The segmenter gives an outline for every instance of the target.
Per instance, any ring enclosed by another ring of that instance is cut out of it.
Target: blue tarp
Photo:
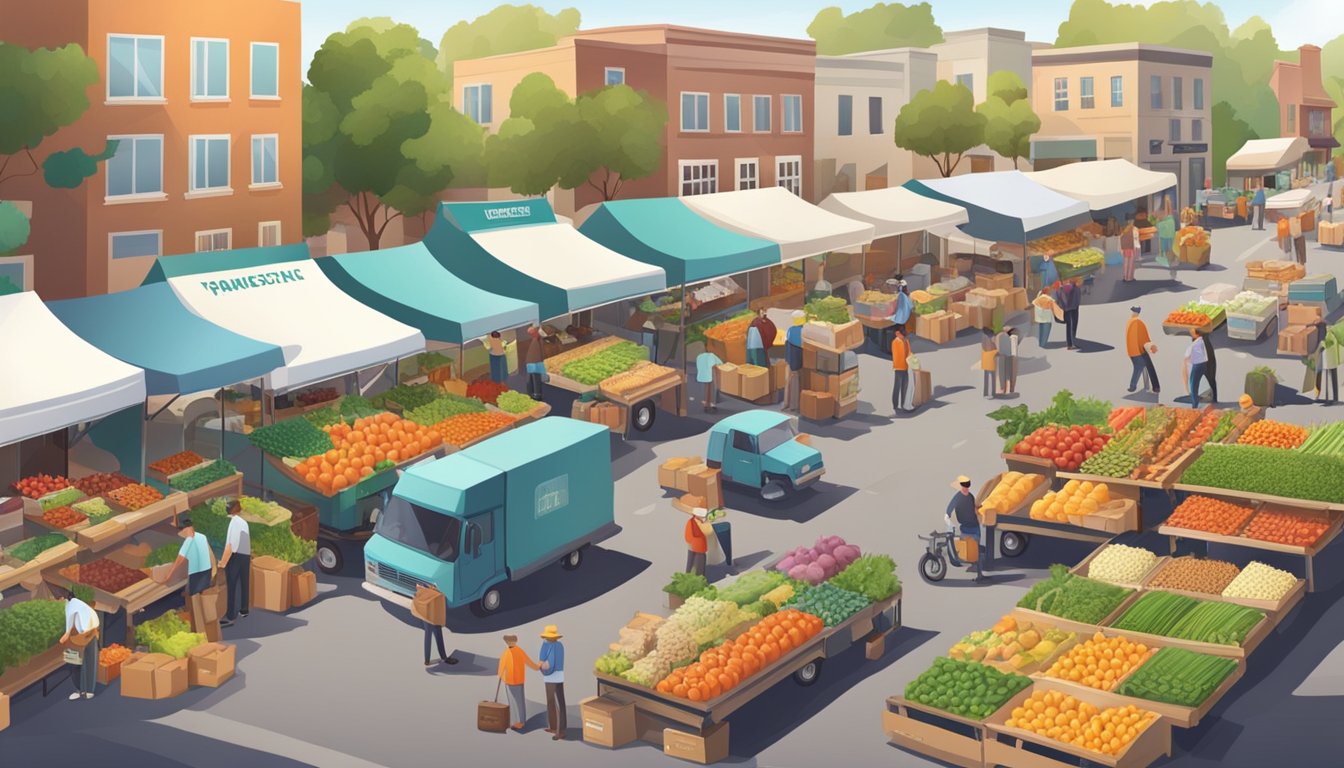
[[[446,269],[431,253],[427,245],[440,236],[431,231],[425,242],[390,249],[330,256],[316,260],[328,277],[344,291],[363,303],[393,318],[419,329],[430,340],[459,344],[484,336],[493,331],[523,326],[538,321],[538,310],[535,304],[489,292],[468,283]],[[433,229],[441,229],[450,225],[440,222]]]
[[[281,348],[237,334],[206,321],[183,306],[168,283],[156,283],[128,291],[47,303],[52,313],[78,335],[107,354],[145,370],[147,394],[154,395],[185,393],[209,390],[261,377],[286,363]]]
[[[664,269],[669,285],[690,284],[779,264],[782,252],[776,243],[739,234],[718,226],[690,210],[681,200],[674,198],[650,198],[605,202],[600,205],[579,229],[582,234],[623,255]]]
[[[967,210],[970,220],[959,228],[973,237],[984,240],[1023,243],[1081,226],[1091,221],[1088,205],[1047,188],[1031,180],[1018,171],[991,173],[973,173],[949,178],[914,180],[904,183],[904,187],[924,196],[962,206]]]

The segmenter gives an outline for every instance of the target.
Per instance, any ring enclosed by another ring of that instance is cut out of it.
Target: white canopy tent
[[[1309,149],[1308,139],[1301,137],[1283,137],[1279,138],[1249,140],[1227,160],[1226,169],[1228,173],[1240,176],[1251,176],[1266,175],[1290,169],[1298,165],[1302,157]]]
[[[1060,194],[1086,203],[1094,211],[1099,211],[1176,188],[1178,184],[1178,176],[1169,172],[1159,172],[1141,168],[1124,159],[1105,160],[1071,163],[1048,170],[1023,174],[1029,179]]]
[[[1272,211],[1290,211],[1305,210],[1314,207],[1317,201],[1311,190],[1307,188],[1302,188],[1295,190],[1287,191],[1268,197],[1265,208]]]
[[[760,189],[735,191],[683,197],[681,201],[699,215],[725,228],[746,236],[755,237],[777,243],[781,249],[781,262],[788,262],[830,252],[856,252],[875,238],[875,229],[872,224],[845,217],[806,202],[782,187],[765,187]]]
[[[21,441],[73,425],[95,421],[118,411],[143,404],[146,397],[145,377],[142,370],[113,358],[77,336],[57,319],[35,293],[23,292],[0,297],[0,358],[13,363],[0,386],[0,446]]]
[[[861,191],[831,194],[819,204],[822,209],[844,217],[873,225],[875,238],[883,238],[925,231],[935,234],[954,231],[955,227],[968,222],[968,214],[964,207],[919,195],[901,186]]]

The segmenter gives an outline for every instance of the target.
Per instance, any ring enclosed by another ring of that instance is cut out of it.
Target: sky
[[[846,13],[872,6],[876,0],[834,3],[827,0],[692,0],[634,3],[629,0],[574,0],[570,2],[532,1],[553,12],[565,7],[577,7],[582,15],[582,28],[654,23],[669,23],[771,35],[806,38],[806,29],[820,8],[837,3]],[[384,0],[375,4],[362,0],[303,0],[304,68],[327,35],[344,28],[353,19],[371,15],[385,15],[417,27],[425,38],[437,45],[444,31],[459,20],[476,18],[500,4],[500,0]],[[1024,30],[1029,40],[1054,42],[1058,25],[1066,18],[1073,0],[932,0],[935,20],[945,31],[990,26]],[[1232,29],[1256,13],[1271,24],[1281,48],[1292,49],[1305,42],[1320,45],[1344,31],[1344,0],[1223,0],[1219,3]]]

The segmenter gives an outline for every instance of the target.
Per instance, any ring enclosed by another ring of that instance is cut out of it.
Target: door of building
[[[1197,198],[1198,191],[1202,189],[1206,178],[1206,171],[1205,158],[1201,157],[1197,157],[1188,159],[1188,166],[1189,170],[1187,178],[1188,190],[1187,201],[1194,202]]]

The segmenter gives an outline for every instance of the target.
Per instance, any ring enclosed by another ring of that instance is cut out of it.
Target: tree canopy
[[[31,226],[29,220],[19,208],[11,202],[0,201],[0,256],[9,255],[26,244],[29,238]]]
[[[837,55],[899,47],[927,47],[943,41],[942,29],[935,23],[930,3],[925,2],[907,6],[899,3],[878,3],[869,8],[846,15],[841,8],[832,6],[820,10],[806,31],[817,42],[817,53],[823,55]]]
[[[554,14],[534,5],[500,5],[488,13],[471,21],[458,21],[442,35],[436,62],[445,75],[451,88],[453,74],[453,62],[463,60],[548,47],[556,44],[559,39],[577,32],[582,17],[576,8],[565,8]]]
[[[986,117],[975,110],[972,92],[963,85],[939,81],[932,90],[922,90],[902,107],[895,120],[894,139],[897,146],[933,160],[943,177],[951,176],[966,151],[985,142]]]
[[[984,143],[1000,155],[1013,161],[1015,166],[1019,158],[1029,158],[1031,138],[1040,128],[1041,122],[1031,107],[1026,88],[1019,77],[1011,71],[1001,70],[990,74],[987,85],[987,100],[976,107],[976,111],[985,118]]]

